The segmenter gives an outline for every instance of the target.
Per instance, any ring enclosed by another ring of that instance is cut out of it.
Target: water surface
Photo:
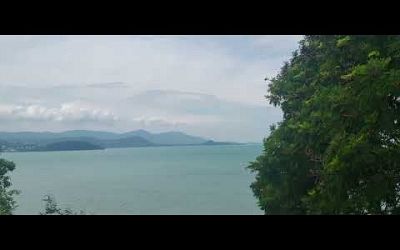
[[[53,194],[60,206],[85,211],[92,214],[224,214],[262,214],[249,186],[255,177],[245,167],[261,153],[262,149],[261,145],[221,145],[217,146],[152,147],[96,150],[90,151],[4,153],[1,157],[15,162],[17,166],[11,176],[14,188],[23,192],[16,199],[19,205],[15,214],[36,214],[44,208],[43,195],[48,194]]]

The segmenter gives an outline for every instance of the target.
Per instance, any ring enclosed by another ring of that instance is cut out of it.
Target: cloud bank
[[[269,125],[280,120],[280,110],[269,106],[264,97],[267,90],[263,79],[267,76],[273,76],[278,72],[284,61],[289,59],[301,36],[0,36],[0,130],[5,131],[32,130],[39,131],[47,130],[56,131],[72,129],[101,129],[122,132],[141,128],[156,131],[178,130],[219,140],[248,141],[261,141],[268,132]]]
[[[53,122],[113,122],[118,120],[118,117],[114,115],[111,111],[98,109],[91,107],[92,106],[81,102],[73,102],[71,103],[64,103],[57,107],[48,107],[40,105],[0,105],[0,118],[3,120],[29,120]]]

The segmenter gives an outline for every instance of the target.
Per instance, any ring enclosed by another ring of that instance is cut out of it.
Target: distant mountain
[[[121,134],[123,136],[139,136],[143,138],[148,138],[152,136],[153,134],[145,130],[144,130],[140,129],[142,130],[138,130],[125,133]]]
[[[179,132],[151,133],[145,130],[138,130],[125,133],[116,133],[100,131],[80,130],[75,130],[57,133],[49,132],[0,132],[0,149],[4,151],[41,151],[48,150],[52,151],[57,150],[75,150],[107,148],[139,147],[156,146],[201,145],[216,145],[237,144],[228,142],[217,142]]]
[[[71,131],[67,131],[59,133],[57,133],[57,137],[61,136],[62,137],[68,138],[69,137],[89,137],[99,139],[114,139],[119,138],[120,134],[111,132],[98,131],[82,130],[73,130]]]
[[[0,132],[0,140],[6,141],[10,143],[14,143],[31,144],[29,143],[37,144],[41,144],[45,143],[49,140],[56,137],[55,133],[47,132]]]
[[[123,138],[111,140],[100,140],[99,144],[107,148],[116,148],[135,147],[140,147],[155,146],[157,145],[141,137],[137,136],[133,136],[131,137]]]
[[[54,141],[69,138],[90,138],[104,140],[110,140],[128,138],[134,136],[141,137],[155,144],[168,145],[179,145],[200,144],[206,142],[206,139],[185,134],[181,132],[167,132],[154,134],[144,130],[138,130],[125,133],[116,133],[100,131],[80,130],[72,130],[74,131],[69,131],[57,133],[49,132],[0,132],[0,139],[9,142],[27,143],[44,144],[48,143],[50,141]]]
[[[68,131],[56,133],[52,132],[0,132],[0,140],[11,142],[24,143],[45,144],[51,141],[56,141],[61,139],[72,138],[78,138],[82,137],[100,139],[114,139],[119,138],[120,134],[109,132],[98,131],[82,130],[71,130],[73,131]]]
[[[207,141],[206,139],[198,137],[188,135],[181,132],[167,132],[155,134],[150,133],[144,130],[136,130],[138,131],[134,131],[123,134],[126,135],[130,135],[139,136],[155,144],[164,145],[186,145],[201,144]]]
[[[31,151],[63,151],[82,150],[97,150],[104,149],[103,147],[86,142],[82,141],[65,141],[61,142],[53,143],[43,146],[39,147]]]

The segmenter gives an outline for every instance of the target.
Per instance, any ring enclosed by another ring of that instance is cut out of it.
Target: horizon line
[[[205,140],[209,140],[217,142],[228,142],[239,143],[238,141],[225,141],[227,140],[221,141],[217,140],[206,137],[196,135],[188,134],[190,133],[175,130],[171,130],[163,132],[153,132],[145,129],[141,129],[131,130],[124,132],[115,132],[104,130],[99,130],[79,129],[70,129],[72,130],[54,131],[30,131],[26,130],[20,131],[0,131],[0,133],[53,133],[53,134],[69,132],[78,131],[100,132],[110,133],[119,135],[128,133],[132,132],[143,131],[154,135],[168,133],[180,133],[188,136],[197,137],[201,138]],[[245,141],[239,142],[241,143],[254,144],[258,144],[263,143],[261,138],[260,142],[249,141]]]

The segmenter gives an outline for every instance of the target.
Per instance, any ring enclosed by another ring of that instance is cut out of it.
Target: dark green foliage
[[[280,74],[271,80],[269,86],[270,93],[267,97],[271,104],[281,107],[284,113],[284,119],[277,127],[273,127],[270,135],[264,142],[264,153],[248,167],[257,173],[256,180],[251,186],[259,202],[260,207],[268,214],[400,214],[400,44],[400,36],[306,36],[300,43],[300,48],[282,68]]]
[[[10,178],[7,174],[15,169],[15,165],[13,162],[2,159],[0,159],[0,215],[11,215],[13,210],[16,208],[16,204],[13,198],[14,196],[15,195],[19,193],[17,190],[10,190],[11,185]]]
[[[82,211],[80,211],[80,213],[75,212],[70,209],[60,209],[54,197],[50,196],[51,195],[46,195],[43,201],[45,201],[45,211],[40,213],[40,215],[82,215],[86,214]]]

